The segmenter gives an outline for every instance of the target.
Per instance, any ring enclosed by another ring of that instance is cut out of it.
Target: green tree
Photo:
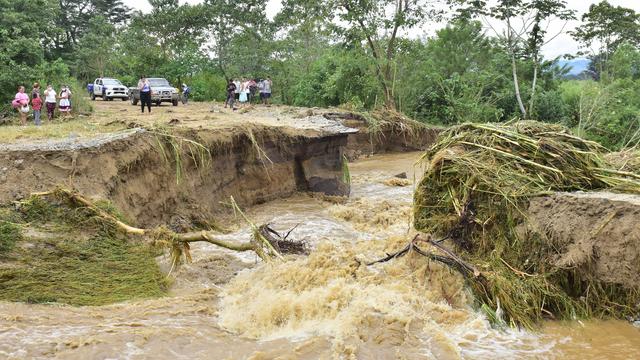
[[[547,33],[548,23],[552,21],[562,21],[566,22],[574,18],[574,11],[567,9],[565,0],[499,0],[490,3],[484,0],[453,0],[461,6],[461,17],[487,17],[501,23],[502,27],[492,27],[496,35],[501,38],[505,50],[511,61],[511,67],[515,97],[522,117],[526,118],[533,110],[540,66],[542,62],[541,51],[542,47],[559,34],[551,34],[550,39]],[[522,95],[518,63],[521,60],[530,61],[532,65],[531,88],[529,96],[529,107],[526,106]]]
[[[67,59],[73,58],[75,48],[78,44],[83,36],[89,29],[92,19],[98,16],[105,18],[111,25],[123,25],[127,22],[131,15],[131,9],[124,5],[122,0],[58,0],[58,11],[47,16],[55,15],[56,30],[54,32],[55,36],[52,42],[52,48],[48,57],[53,59],[60,57]]]
[[[139,58],[133,61],[140,74],[158,71],[174,81],[179,82],[207,64],[207,58],[205,54],[203,45],[206,41],[206,30],[211,23],[212,17],[206,5],[202,4],[194,5],[186,4],[180,5],[178,0],[151,0],[152,10],[149,14],[140,14],[134,17],[124,39],[126,43],[123,47],[127,57]]]
[[[640,77],[640,52],[637,47],[627,43],[621,43],[616,49],[610,59],[610,74],[613,79],[629,79],[638,80]]]
[[[408,0],[336,0],[327,3],[331,8],[337,10],[336,15],[339,20],[336,24],[340,34],[353,41],[365,40],[370,54],[375,64],[375,72],[383,92],[385,105],[390,108],[397,108],[394,93],[394,72],[397,43],[400,34],[414,29],[430,20],[436,19],[440,13],[435,9],[433,1]]]
[[[636,13],[633,9],[626,8],[619,6],[613,6],[606,1],[602,1],[597,4],[593,4],[589,7],[589,11],[582,16],[583,24],[571,33],[574,39],[579,42],[592,61],[590,68],[594,73],[597,79],[607,72],[607,67],[609,58],[621,44],[626,43],[636,47],[640,46],[640,14]]]
[[[110,75],[109,71],[113,67],[112,63],[117,54],[115,50],[115,30],[115,26],[108,22],[106,18],[99,16],[91,20],[88,30],[81,38],[75,52],[75,74],[79,79],[86,80],[90,80],[96,77],[102,77]]]
[[[18,85],[26,85],[41,78],[41,67],[45,60],[43,47],[53,23],[45,21],[57,12],[55,1],[45,0],[19,1],[0,0],[0,9],[3,13],[0,17],[0,61],[0,99],[4,108],[16,92]]]
[[[264,69],[264,65],[271,52],[269,39],[273,37],[271,26],[265,12],[266,2],[261,0],[234,1],[230,0],[205,0],[207,10],[213,19],[208,28],[207,35],[209,40],[212,44],[209,49],[213,54],[218,70],[228,79],[235,75],[247,75]]]
[[[399,98],[403,100],[401,109],[417,118],[428,122],[442,124],[453,124],[467,121],[482,122],[501,120],[505,113],[510,114],[512,110],[507,110],[500,107],[505,97],[512,97],[514,93],[507,91],[510,87],[508,70],[509,60],[495,42],[485,36],[481,24],[474,21],[457,21],[438,31],[435,37],[424,42],[420,41],[405,42],[398,54],[398,80],[402,85],[398,89]]]

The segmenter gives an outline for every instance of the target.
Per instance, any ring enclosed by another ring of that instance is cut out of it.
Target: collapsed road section
[[[337,121],[325,119],[319,122],[310,117],[308,121],[299,118],[295,126],[276,127],[250,123],[213,129],[167,126],[148,129],[137,128],[86,139],[72,139],[37,141],[26,144],[5,144],[0,147],[0,185],[5,189],[0,195],[0,204],[27,197],[32,192],[49,190],[57,186],[72,188],[89,197],[107,199],[142,226],[171,222],[176,217],[194,220],[212,215],[221,210],[221,203],[233,195],[240,205],[247,206],[290,195],[296,191],[312,191],[332,195],[349,195],[349,181],[343,151],[350,135],[358,130],[343,126]]]

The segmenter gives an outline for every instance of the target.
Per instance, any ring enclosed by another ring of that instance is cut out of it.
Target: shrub
[[[19,226],[7,221],[0,221],[0,254],[2,254],[12,250],[16,243],[20,240],[21,236],[21,232]]]
[[[195,75],[192,78],[185,81],[191,89],[191,98],[196,101],[210,101],[214,100],[219,101],[224,101],[226,97],[226,81],[224,77],[216,73],[204,71]]]
[[[534,110],[536,119],[545,122],[566,123],[569,116],[569,106],[566,104],[559,91],[554,91],[541,92],[537,98],[536,106]]]

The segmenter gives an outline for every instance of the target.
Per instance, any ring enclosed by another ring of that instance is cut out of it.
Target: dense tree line
[[[0,37],[0,99],[5,109],[19,84],[27,85],[35,81],[73,84],[77,88],[99,76],[113,76],[132,86],[140,74],[165,77],[176,84],[187,81],[196,100],[223,100],[225,79],[237,77],[272,77],[277,102],[305,106],[346,106],[360,111],[379,106],[392,107],[425,122],[447,125],[467,121],[504,121],[519,117],[566,124],[581,134],[600,141],[613,148],[637,145],[640,138],[640,79],[640,15],[628,8],[611,6],[606,0],[593,5],[579,20],[583,23],[572,34],[583,46],[583,54],[592,60],[590,69],[577,80],[566,79],[567,70],[542,56],[542,49],[555,34],[546,33],[550,22],[563,23],[576,17],[563,0],[443,0],[439,2],[424,0],[283,0],[281,10],[272,20],[266,16],[264,0],[207,0],[197,5],[181,4],[176,0],[149,0],[153,10],[145,14],[126,7],[121,0],[34,0],[21,2],[0,0]],[[420,36],[422,28],[441,22],[448,23],[432,37]],[[443,12],[441,3],[446,2],[453,11]],[[486,20],[500,26],[487,28]]]

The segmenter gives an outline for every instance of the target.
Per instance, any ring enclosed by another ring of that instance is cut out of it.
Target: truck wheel
[[[102,95],[102,100],[104,101],[108,101],[108,97],[106,95]]]
[[[131,96],[130,99],[131,104],[135,106],[136,105],[138,104],[138,100],[133,96]]]
[[[96,99],[95,93],[91,92],[91,96],[90,97],[92,101],[95,101]]]
[[[124,98],[121,98],[122,101],[126,101],[129,99],[122,97]]]
[[[157,101],[156,104],[156,106],[161,106],[161,101]]]
[[[172,105],[174,106],[178,106],[178,100],[172,100]]]

